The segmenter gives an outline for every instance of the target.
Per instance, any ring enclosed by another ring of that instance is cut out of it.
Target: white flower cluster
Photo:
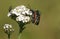
[[[22,5],[20,6],[15,7],[17,8],[10,10],[12,11],[8,13],[8,17],[13,14],[14,14],[18,17],[16,17],[16,21],[22,21],[23,23],[31,21],[30,20],[30,16],[32,15],[32,11],[31,13],[30,8],[29,10],[26,6]]]
[[[12,25],[6,24],[5,24],[3,28],[4,28],[5,31],[14,31],[14,28],[13,30]]]

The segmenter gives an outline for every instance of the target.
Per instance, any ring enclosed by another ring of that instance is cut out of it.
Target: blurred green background
[[[37,26],[31,23],[26,25],[25,24],[26,28],[23,32],[21,36],[21,39],[60,39],[60,0],[0,0],[0,39],[8,39],[6,34],[4,33],[3,29],[3,25],[7,23],[11,24],[15,30],[15,32],[11,35],[11,39],[18,39],[19,31],[19,27],[17,23],[13,20],[12,19],[7,17],[8,10],[9,6],[13,5],[12,6],[14,9],[15,7],[20,5],[24,5],[28,7],[30,7],[28,5],[29,3],[32,9],[37,9],[41,11],[41,19],[40,17],[41,21],[40,19],[40,24]]]

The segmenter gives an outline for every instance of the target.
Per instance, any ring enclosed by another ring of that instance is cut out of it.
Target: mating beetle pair
[[[40,20],[40,12],[37,10],[35,11],[31,9],[32,13],[32,23],[36,24],[37,26],[39,24]]]

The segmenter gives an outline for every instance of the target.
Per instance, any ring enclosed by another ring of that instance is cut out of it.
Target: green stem
[[[8,34],[8,39],[10,39],[10,34]]]
[[[18,39],[21,39],[21,32],[18,37]]]

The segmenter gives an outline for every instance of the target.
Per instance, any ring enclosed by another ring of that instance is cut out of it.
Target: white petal
[[[25,23],[24,19],[22,22]]]
[[[9,25],[10,28],[12,28],[12,25]]]
[[[11,14],[12,13],[8,13],[7,17],[8,15],[8,18]]]
[[[6,28],[9,28],[7,25]]]
[[[24,15],[27,13],[23,12],[21,13]]]
[[[5,25],[3,28],[5,29]]]

